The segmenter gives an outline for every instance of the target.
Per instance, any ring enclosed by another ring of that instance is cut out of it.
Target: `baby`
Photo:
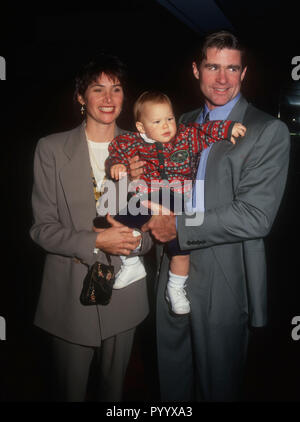
[[[172,189],[168,188],[171,197],[179,193],[183,195],[191,194],[192,182],[195,178],[195,157],[199,156],[202,150],[214,142],[226,139],[235,144],[235,137],[244,136],[246,129],[242,124],[229,121],[211,121],[201,125],[194,123],[187,126],[181,124],[177,127],[170,98],[161,92],[144,92],[137,100],[134,106],[134,115],[138,133],[126,133],[115,138],[109,145],[110,173],[113,179],[118,180],[129,170],[129,159],[138,154],[141,160],[145,162],[144,173],[140,178],[141,182],[137,190],[141,194],[150,193],[161,188],[160,181],[165,180],[172,184]],[[190,312],[190,305],[186,296],[185,287],[189,271],[189,252],[180,250],[176,239],[167,244],[170,257],[169,279],[166,291],[166,298],[173,313],[182,315]],[[123,264],[114,284],[115,289],[122,288],[145,276],[145,272],[141,271],[141,260],[137,257],[121,257]],[[140,228],[139,225],[146,223],[145,219],[138,222],[137,216],[130,215],[120,216],[115,217],[119,221],[131,227]],[[151,218],[151,215],[143,217]]]

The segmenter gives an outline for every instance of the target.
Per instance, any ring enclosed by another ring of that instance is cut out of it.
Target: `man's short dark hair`
[[[214,32],[207,35],[204,39],[201,47],[200,54],[195,61],[198,67],[199,67],[201,63],[207,56],[207,48],[216,48],[220,50],[225,48],[235,50],[241,51],[242,68],[246,67],[246,49],[242,42],[233,34],[228,31],[222,30],[223,31]]]
[[[126,79],[126,67],[122,61],[118,57],[114,55],[109,53],[101,52],[81,68],[76,77],[75,82],[75,88],[74,99],[76,100],[78,95],[84,96],[86,90],[91,83],[96,81],[99,76],[104,73],[105,74],[114,81],[114,80],[118,79],[123,86]]]

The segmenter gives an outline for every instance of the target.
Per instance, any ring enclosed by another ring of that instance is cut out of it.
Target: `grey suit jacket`
[[[145,279],[136,282],[124,289],[114,290],[110,304],[103,306],[82,306],[79,298],[87,268],[78,259],[90,264],[96,260],[107,263],[105,255],[100,251],[97,256],[93,254],[97,234],[92,231],[92,222],[96,214],[95,202],[91,178],[92,174],[83,124],[70,131],[54,134],[41,139],[36,147],[34,163],[34,182],[32,200],[34,223],[30,231],[32,239],[47,252],[40,295],[34,322],[38,326],[52,334],[74,343],[89,346],[99,346],[104,339],[134,327],[144,319],[148,312],[147,292]],[[150,235],[143,235],[141,254],[147,253],[151,246]],[[117,273],[121,264],[120,258],[112,255],[112,262]],[[123,132],[118,127],[115,136]]]
[[[247,128],[246,136],[237,142],[235,146],[226,141],[214,144],[208,157],[205,180],[205,211],[203,224],[196,226],[186,226],[186,215],[178,216],[178,237],[181,248],[193,250],[191,257],[194,277],[204,274],[210,266],[219,265],[232,292],[241,309],[249,314],[249,323],[253,326],[264,326],[267,320],[267,302],[266,297],[267,285],[265,252],[263,238],[269,233],[280,203],[285,186],[288,168],[290,139],[288,130],[285,124],[249,104],[242,96],[227,119],[242,122]],[[198,109],[182,116],[182,123],[194,122],[202,110]],[[213,253],[208,254],[204,253],[207,248]]]

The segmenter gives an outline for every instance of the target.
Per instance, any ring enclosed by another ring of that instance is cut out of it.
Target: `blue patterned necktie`
[[[210,120],[209,116],[209,112],[208,111],[203,121],[203,123],[205,123],[209,121]]]
[[[198,182],[198,187],[194,186],[192,200],[192,207],[195,208],[196,206],[196,198],[198,194],[198,198],[204,198],[204,177],[205,171],[202,175],[199,171],[200,169],[199,168],[201,159],[199,154],[199,156],[196,165],[196,186]],[[209,111],[208,111],[205,116],[203,120],[202,124],[206,123],[210,120]],[[205,157],[205,161],[204,172],[205,170],[207,156]],[[207,152],[203,154],[208,156]],[[198,181],[201,180],[201,182]]]

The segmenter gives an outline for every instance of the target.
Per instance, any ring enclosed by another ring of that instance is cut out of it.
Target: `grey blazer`
[[[91,178],[91,169],[87,144],[83,124],[72,130],[51,135],[39,140],[36,148],[34,162],[34,182],[32,196],[34,223],[30,231],[32,239],[47,252],[40,294],[34,324],[50,333],[73,343],[89,346],[99,346],[104,339],[137,326],[148,315],[148,299],[145,279],[136,282],[124,289],[114,290],[110,304],[103,306],[82,306],[79,298],[87,268],[78,259],[91,264],[97,259],[101,262],[107,263],[105,255],[100,251],[97,258],[93,253],[97,234],[92,231],[92,221],[96,214],[95,202]],[[146,253],[151,247],[150,235],[145,234],[143,238],[140,254]],[[117,273],[121,264],[120,258],[112,255],[112,262]],[[117,127],[115,136],[123,132]]]
[[[228,142],[221,142],[213,145],[208,157],[205,180],[205,211],[203,224],[198,226],[186,226],[186,215],[178,216],[178,237],[181,248],[193,250],[191,254],[192,267],[190,277],[199,278],[199,274],[216,265],[220,266],[232,293],[241,309],[249,315],[249,323],[253,326],[264,326],[267,321],[267,303],[266,299],[267,285],[265,252],[263,239],[270,231],[284,191],[288,170],[290,139],[289,132],[285,124],[249,104],[242,96],[227,119],[242,122],[247,128],[246,136],[233,145]],[[183,115],[181,121],[185,123],[195,121],[201,111],[199,110]]]

